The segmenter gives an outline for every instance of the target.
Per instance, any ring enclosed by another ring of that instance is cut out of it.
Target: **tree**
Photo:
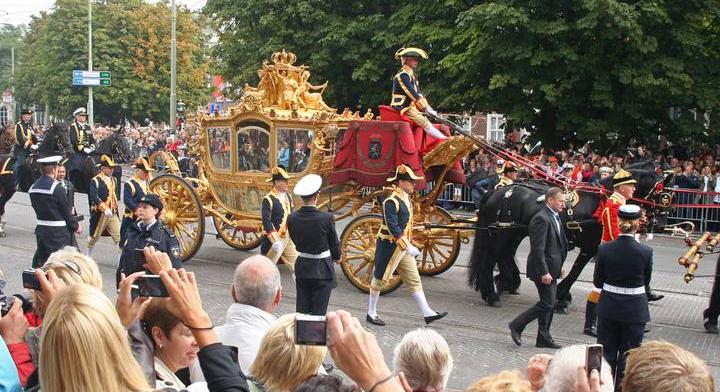
[[[7,24],[4,24],[0,26],[0,90],[5,90],[12,87],[12,58],[11,51],[14,47],[16,58],[16,68],[18,64],[17,54],[22,50],[22,44],[23,28]]]
[[[124,118],[165,120],[169,117],[170,53],[170,11],[167,2],[148,4],[141,0],[120,0],[111,2],[93,2],[93,69],[112,71],[112,86],[94,88],[94,103],[96,122],[116,122]],[[77,107],[87,105],[87,88],[71,86],[71,70],[87,70],[87,3],[83,0],[57,0],[51,12],[42,14],[31,22],[25,37],[26,49],[22,57],[23,65],[19,77],[26,99],[49,105],[52,114],[65,118]],[[189,107],[205,104],[209,91],[205,77],[210,66],[204,46],[205,38],[200,24],[187,9],[182,7],[177,11],[178,98],[187,102]]]

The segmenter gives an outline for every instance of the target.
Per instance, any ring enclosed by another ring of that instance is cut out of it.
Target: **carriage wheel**
[[[382,222],[382,216],[375,214],[366,214],[358,217],[352,220],[345,229],[341,237],[341,247],[342,255],[340,263],[344,274],[351,283],[362,292],[368,293],[370,288],[375,260],[375,247],[376,235]],[[402,282],[399,276],[395,275],[380,294],[386,294],[395,290],[400,286]]]
[[[446,271],[453,265],[458,256],[460,247],[460,240],[455,230],[449,229],[436,229],[431,231],[419,230],[414,230],[412,242],[421,252],[418,261],[418,268],[421,275],[426,276],[432,276],[437,275]],[[437,207],[429,214],[429,222],[436,224],[448,224],[452,223],[452,217],[447,211],[439,207]]]
[[[321,201],[318,205],[318,209],[325,211],[327,211],[329,206],[331,208],[335,221],[341,220],[349,216],[352,212],[353,207],[358,203],[363,203],[363,201],[356,192],[357,188],[347,185],[342,184],[338,185],[331,185],[321,190],[320,193],[324,195],[329,195],[330,189],[332,188],[333,197],[331,204],[329,197]]]
[[[177,238],[181,248],[181,260],[185,262],[195,255],[200,248],[203,239],[205,227],[203,209],[199,199],[193,188],[182,178],[171,174],[162,174],[151,181],[149,185],[150,191],[158,195],[163,202],[164,207],[162,215],[162,221],[174,234]]]
[[[167,173],[174,174],[179,176],[180,172],[178,164],[176,159],[174,155],[165,151],[157,151],[149,156],[148,162],[151,168],[155,169],[159,173]]]
[[[255,226],[237,227],[226,223],[219,217],[213,214],[213,221],[219,236],[226,244],[235,249],[246,251],[251,250],[259,246],[263,237],[262,231]],[[232,220],[232,214],[226,214],[226,218]]]

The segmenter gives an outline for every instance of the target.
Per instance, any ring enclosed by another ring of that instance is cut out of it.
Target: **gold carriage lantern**
[[[153,179],[150,185],[151,191],[160,195],[166,207],[162,219],[179,239],[183,261],[191,258],[200,248],[205,230],[205,217],[211,218],[220,238],[234,249],[250,250],[258,246],[263,236],[260,213],[262,197],[271,189],[271,184],[266,181],[273,166],[282,164],[292,176],[291,185],[306,173],[317,173],[326,178],[332,168],[335,141],[347,127],[349,121],[360,118],[359,113],[352,113],[348,110],[339,113],[324,102],[322,95],[328,84],[316,85],[310,84],[310,68],[304,65],[295,65],[296,54],[283,51],[272,54],[270,62],[264,62],[258,73],[260,81],[257,87],[245,85],[239,104],[224,113],[210,115],[200,112],[190,120],[191,154],[197,158],[197,178],[181,177],[177,163],[171,153],[161,152],[151,157],[151,165],[162,165],[166,172]],[[337,188],[337,203],[342,202],[343,190]]]

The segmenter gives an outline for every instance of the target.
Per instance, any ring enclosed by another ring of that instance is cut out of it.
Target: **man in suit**
[[[561,348],[553,340],[550,334],[550,327],[556,302],[557,280],[561,277],[562,265],[567,255],[568,244],[559,215],[565,204],[565,196],[560,188],[552,187],[545,194],[546,205],[534,215],[529,224],[530,248],[527,263],[527,277],[535,283],[540,300],[534,305],[509,323],[512,340],[516,345],[521,346],[521,335],[526,325],[538,318],[538,331],[536,346],[542,348]]]

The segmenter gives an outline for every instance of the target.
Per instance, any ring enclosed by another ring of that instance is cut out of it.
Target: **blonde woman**
[[[678,391],[711,392],[716,390],[712,374],[706,363],[692,353],[673,344],[661,341],[650,341],[637,348],[630,351],[627,357],[626,373],[622,383],[622,391],[627,392],[673,392]]]
[[[292,391],[304,381],[317,373],[327,352],[327,347],[321,346],[295,345],[294,340],[296,314],[288,314],[279,318],[275,324],[268,330],[263,338],[255,360],[251,366],[250,372],[255,379],[251,384],[251,390],[273,392],[287,392]]]
[[[529,382],[523,379],[517,371],[503,371],[497,374],[485,377],[474,383],[467,388],[465,392],[532,392],[532,390]]]
[[[45,392],[83,391],[88,392],[130,392],[151,390],[138,363],[134,360],[120,318],[107,298],[98,289],[82,284],[65,287],[52,270],[47,274],[37,273],[45,297],[50,303],[46,312],[41,340],[40,375],[40,388]],[[200,349],[198,356],[203,371],[208,381],[208,389],[213,392],[230,392],[249,391],[238,366],[233,362],[231,349],[220,344],[209,317],[203,309],[193,272],[172,269],[159,274],[170,295],[168,306],[172,313],[191,329]],[[130,285],[124,285],[119,295],[130,304]],[[118,308],[123,314],[130,310]]]
[[[404,335],[401,341],[394,349],[394,367],[396,373],[403,372],[412,390],[432,391],[439,392],[444,391],[450,374],[453,368],[453,358],[446,340],[434,330],[427,328],[419,328]]]

